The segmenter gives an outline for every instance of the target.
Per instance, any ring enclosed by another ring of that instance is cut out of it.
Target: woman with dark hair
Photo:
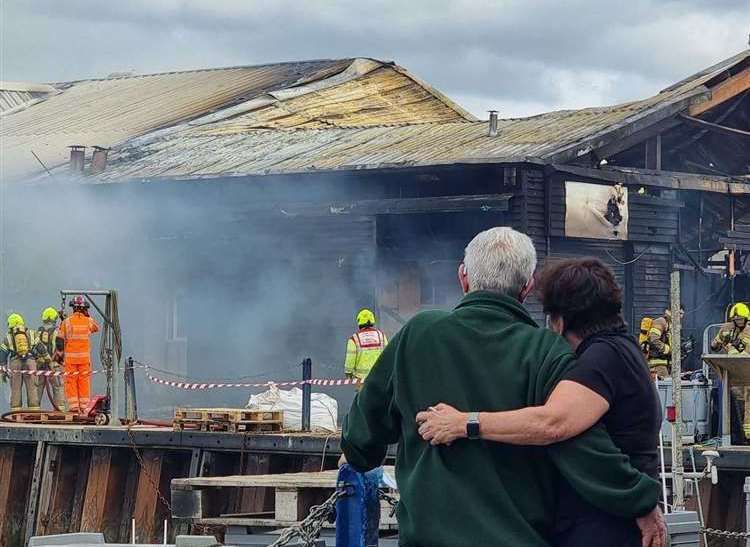
[[[658,437],[661,424],[661,406],[645,360],[636,341],[628,332],[622,316],[622,292],[612,271],[598,258],[560,261],[546,268],[540,277],[540,294],[545,313],[549,315],[551,328],[568,341],[577,357],[577,364],[554,389],[545,405],[501,412],[478,412],[479,435],[483,440],[522,445],[548,445],[574,437],[601,421],[606,427],[614,443],[627,455],[635,468],[654,477],[658,476]],[[553,545],[564,547],[595,545],[599,547],[659,547],[666,544],[665,527],[658,506],[635,522],[612,515],[598,509],[581,498],[564,480],[560,490],[556,526],[551,538]],[[421,436],[433,445],[449,444],[467,436],[467,426],[471,415],[472,427],[476,427],[476,413],[462,412],[441,403],[417,415]]]

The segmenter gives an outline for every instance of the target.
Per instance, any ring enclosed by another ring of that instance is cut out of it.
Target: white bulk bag
[[[283,425],[285,430],[298,431],[302,430],[302,391],[299,387],[288,390],[281,390],[273,384],[268,391],[255,395],[251,395],[246,406],[252,410],[275,411],[284,410]],[[337,428],[338,405],[335,399],[323,393],[311,393],[311,430],[335,433]]]

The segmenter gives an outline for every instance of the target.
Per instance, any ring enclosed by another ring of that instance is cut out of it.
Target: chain
[[[378,495],[379,499],[386,501],[390,505],[391,509],[389,516],[392,518],[396,513],[399,501],[398,499],[392,496],[382,489],[378,489]]]
[[[135,455],[137,462],[141,469],[141,473],[148,481],[154,489],[159,499],[164,505],[167,508],[170,515],[172,514],[172,508],[170,503],[163,495],[158,484],[151,475],[151,474],[146,467],[136,443],[133,435],[131,425],[127,425],[126,429],[131,447]]]
[[[335,510],[336,501],[348,494],[345,489],[338,489],[324,503],[312,507],[308,516],[302,521],[297,524],[283,530],[278,539],[268,546],[271,547],[280,547],[287,544],[296,537],[299,537],[306,547],[312,547],[315,541],[319,536],[323,524]]]
[[[704,528],[700,531],[708,535],[720,537],[739,539],[750,538],[750,532],[735,532],[716,529],[710,528]]]

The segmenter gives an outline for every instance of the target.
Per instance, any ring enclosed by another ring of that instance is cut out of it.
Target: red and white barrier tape
[[[145,370],[146,377],[153,383],[186,390],[200,390],[230,388],[255,388],[275,386],[282,387],[302,386],[306,384],[327,387],[351,385],[357,385],[363,382],[356,378],[350,379],[317,379],[279,382],[275,381],[270,381],[259,383],[231,382],[227,383],[209,382],[189,382],[169,380],[154,376],[148,371],[149,367],[145,365],[134,365],[133,368],[140,368]],[[0,372],[7,374],[18,374],[41,377],[72,377],[91,376],[106,371],[102,369],[87,371],[73,371],[69,372],[48,370],[12,370],[7,367],[0,366]]]
[[[56,377],[85,376],[90,376],[99,373],[104,372],[104,370],[78,371],[67,372],[63,371],[43,370],[12,370],[7,367],[0,367],[0,372],[7,374],[19,374],[33,376]]]
[[[277,382],[271,381],[260,383],[218,383],[184,382],[164,379],[156,377],[146,371],[147,378],[152,382],[161,385],[187,390],[200,390],[230,388],[255,388],[275,386],[280,387],[301,386],[306,384],[318,386],[332,386],[357,385],[361,383],[361,379],[317,379],[294,381]]]

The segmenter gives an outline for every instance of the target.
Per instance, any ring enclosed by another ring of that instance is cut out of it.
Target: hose
[[[53,395],[51,392],[50,381],[49,377],[43,377],[45,391],[52,406],[56,411],[61,412],[65,412],[65,410],[58,407],[55,402]]]

